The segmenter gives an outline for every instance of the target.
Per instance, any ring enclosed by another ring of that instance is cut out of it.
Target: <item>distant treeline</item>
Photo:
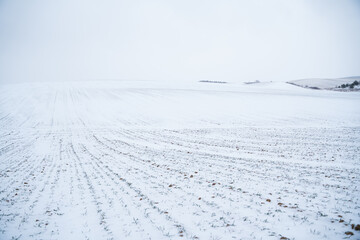
[[[201,80],[198,82],[212,83],[219,83],[224,84],[228,82],[221,81],[217,81],[205,80]]]
[[[337,87],[340,88],[348,88],[348,86],[351,90],[352,89],[356,86],[360,84],[359,83],[358,81],[354,81],[353,83],[349,84],[343,84]]]

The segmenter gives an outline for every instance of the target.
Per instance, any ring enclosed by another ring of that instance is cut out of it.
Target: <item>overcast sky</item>
[[[317,77],[336,77],[360,75],[360,0],[251,0],[246,1],[234,0],[206,0],[202,1],[190,0],[173,1],[167,0],[122,1],[118,0],[65,0],[59,1],[39,0],[0,0],[0,82],[105,79],[124,79],[197,80],[204,79],[234,81],[261,80],[286,80]]]

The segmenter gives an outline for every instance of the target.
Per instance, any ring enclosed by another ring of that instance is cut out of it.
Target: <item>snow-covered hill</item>
[[[355,81],[360,81],[360,76],[353,76],[355,77],[335,78],[330,78],[332,79],[324,78],[320,78],[304,79],[289,81],[288,83],[299,86],[309,88],[321,89],[325,89],[340,90],[337,88],[343,84],[350,84],[354,82]]]
[[[89,82],[28,83],[1,85],[0,90],[0,239],[287,239],[342,239],[352,232],[354,239],[360,237],[359,232],[350,226],[360,224],[359,196],[360,170],[359,164],[360,144],[360,94],[356,92],[315,91],[283,83],[236,84],[172,83],[149,81],[96,81]]]

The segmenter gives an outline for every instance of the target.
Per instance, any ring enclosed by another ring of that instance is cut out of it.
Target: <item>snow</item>
[[[0,239],[279,239],[283,237],[291,239],[340,239],[348,237],[345,232],[352,231],[354,240],[360,237],[359,231],[352,229],[351,224],[360,224],[359,194],[360,172],[359,166],[360,138],[360,93],[354,92],[315,91],[279,82],[208,84],[197,82],[180,83],[155,81],[80,81],[72,82],[7,84],[0,87]]]

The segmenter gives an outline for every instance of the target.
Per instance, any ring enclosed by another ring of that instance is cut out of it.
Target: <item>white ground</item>
[[[360,224],[360,94],[356,92],[338,92],[309,90],[284,83],[236,84],[216,84],[204,83],[172,84],[157,82],[107,82],[98,82],[10,84],[0,86],[0,239],[278,239],[285,237],[292,239],[344,239],[348,230],[354,233],[351,239],[360,239],[359,231],[351,230],[351,224]]]

